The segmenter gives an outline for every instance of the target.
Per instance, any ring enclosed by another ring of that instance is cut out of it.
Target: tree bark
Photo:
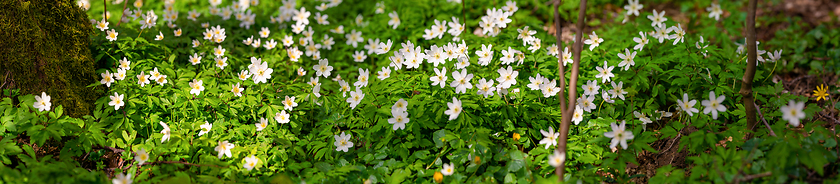
[[[99,76],[95,71],[97,63],[91,53],[91,35],[93,27],[87,14],[77,6],[74,0],[30,0],[26,1],[12,0],[0,0],[0,58],[0,81],[0,91],[7,89],[18,89],[20,95],[28,94],[39,95],[43,92],[52,97],[52,109],[62,106],[65,115],[72,117],[81,118],[86,115],[91,115],[95,107],[95,101],[104,94],[100,91],[106,86],[85,87],[98,82]]]

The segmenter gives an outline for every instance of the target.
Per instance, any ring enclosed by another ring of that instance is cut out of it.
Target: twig
[[[755,19],[757,2],[756,0],[749,0],[749,4],[747,8],[746,27],[746,45],[748,53],[747,56],[747,66],[741,82],[742,84],[741,88],[739,92],[742,97],[742,102],[745,108],[745,112],[747,119],[748,130],[751,132],[755,130],[757,122],[756,119],[755,98],[753,94],[752,86],[756,69],[756,60],[757,56],[755,23]],[[753,137],[753,133],[748,133],[745,139],[749,139]]]
[[[465,1],[467,0],[463,0],[461,1],[462,7],[462,16],[464,32],[468,32],[467,29],[466,17],[465,8],[466,10],[465,5]]]
[[[770,126],[764,117],[759,106],[756,104],[754,104],[756,109],[756,111],[759,115],[764,124],[769,131],[769,134],[774,137],[776,137],[777,136],[771,128]]]
[[[814,76],[808,75],[803,75],[805,76],[801,76],[796,78],[790,81],[792,82],[789,83],[795,83],[799,80],[806,78],[809,78]]]
[[[182,164],[192,166],[196,166],[200,167],[207,166],[211,167],[224,168],[224,167],[216,165],[197,164],[181,161],[158,161],[154,162],[147,162],[141,165],[147,165],[166,164]]]
[[[547,4],[554,3],[554,19],[556,31],[555,32],[555,36],[557,44],[557,48],[559,52],[558,63],[558,75],[560,78],[560,86],[561,88],[559,92],[560,95],[558,99],[561,107],[561,115],[565,115],[564,112],[566,107],[565,102],[563,91],[565,87],[565,69],[563,63],[564,54],[561,50],[563,46],[561,38],[562,34],[562,23],[560,22],[560,18],[558,10],[558,6],[561,4],[562,0],[556,0],[545,3]],[[565,172],[564,163],[562,167],[555,168],[555,173],[558,177],[560,182],[564,181],[563,180],[563,176]],[[559,146],[556,149],[559,151],[564,151],[565,154],[565,150],[561,150]],[[563,122],[561,120],[561,127]],[[536,66],[536,61],[534,65]],[[563,129],[562,128],[557,129]]]
[[[107,14],[108,13],[107,6],[107,0],[103,0],[103,4],[104,8],[103,13],[103,20],[104,18],[107,22],[107,17],[108,19]]]
[[[0,89],[1,91],[7,82],[8,77],[11,71],[7,71],[4,78],[2,85],[0,85]]]
[[[582,33],[584,25],[587,0],[581,0],[580,3],[578,15],[578,19],[576,23],[578,28],[573,49],[574,55],[574,61],[571,67],[571,72],[570,79],[568,84],[565,83],[565,71],[563,71],[562,63],[558,63],[560,71],[560,88],[558,96],[561,108],[561,124],[559,128],[559,134],[558,143],[556,147],[557,151],[562,154],[566,153],[569,129],[571,122],[572,115],[576,107],[577,92],[576,88],[579,71],[580,61],[582,46]],[[556,34],[557,39],[560,40],[560,36],[559,19],[558,7],[560,3],[560,0],[558,0],[554,7],[555,9],[555,22],[557,27]],[[555,171],[558,176],[558,181],[563,182],[565,169],[565,165],[561,164]],[[564,89],[568,86],[568,104],[563,104],[565,99]],[[562,42],[558,42],[558,51],[562,45]],[[557,60],[563,62],[562,57]]]
[[[102,146],[104,147],[100,147],[96,149],[107,149],[113,151],[114,153],[118,153],[125,152],[125,150],[121,149],[108,146]]]
[[[820,116],[821,115],[834,121],[834,123],[839,124],[840,124],[840,120],[837,119],[831,116],[827,115],[823,112],[820,112]]]
[[[763,173],[750,175],[747,175],[743,177],[735,179],[734,183],[735,182],[736,183],[748,181],[758,178],[772,175],[772,172],[767,172]]]
[[[125,11],[127,7],[127,4],[128,0],[125,0],[124,2],[124,6],[122,12],[122,13],[119,20],[118,21],[116,27],[119,27],[125,15]]]

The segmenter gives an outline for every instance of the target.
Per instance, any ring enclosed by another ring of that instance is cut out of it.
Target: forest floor
[[[821,25],[831,28],[840,28],[840,1],[826,0],[782,0],[762,4],[757,7],[756,17],[799,17],[803,23],[800,32],[808,32]],[[679,143],[682,135],[687,135],[697,130],[689,126],[681,131],[678,137],[661,139],[651,144],[657,153],[643,151],[637,155],[638,164],[628,163],[626,170],[629,176],[640,175],[645,176],[633,178],[632,182],[645,183],[656,174],[656,169],[666,165],[671,165],[675,168],[685,169],[686,176],[690,175],[691,165],[685,161],[687,157],[694,156],[685,149],[680,149]],[[816,75],[811,75],[807,70],[796,69],[792,71],[777,71],[773,74],[772,82],[776,83],[781,82],[786,92],[796,95],[813,98],[813,91],[821,84],[840,84],[840,76],[832,74]],[[682,12],[677,4],[669,3],[662,3],[658,4],[646,3],[644,10],[654,9],[667,11],[666,16],[678,22],[689,23],[687,13],[696,13],[705,14],[705,8],[697,6],[688,12]],[[772,40],[776,35],[777,31],[789,28],[789,23],[783,21],[766,24],[759,23],[756,28],[757,40],[761,42]],[[598,19],[608,24],[616,19],[622,19],[623,5],[607,4],[603,13],[596,15],[589,15],[588,20]],[[830,108],[815,115],[815,120],[829,122],[828,129],[834,131],[836,125],[840,125],[840,114],[836,109]],[[563,24],[561,40],[571,43],[574,39],[573,34],[578,30],[573,21],[568,21]],[[647,128],[651,131],[659,131],[668,122],[662,122]],[[824,100],[816,103],[823,107],[827,103],[834,104],[838,102],[837,98],[830,98],[828,102]],[[556,29],[550,25],[542,28],[551,35],[556,35]],[[732,137],[721,141],[716,146],[726,147],[728,142],[734,141]],[[585,33],[598,28],[587,26],[583,32]],[[728,17],[733,12],[724,12],[723,17]],[[759,109],[766,113],[769,109]],[[765,129],[764,125],[760,123],[760,128]],[[812,58],[818,60],[828,58]]]

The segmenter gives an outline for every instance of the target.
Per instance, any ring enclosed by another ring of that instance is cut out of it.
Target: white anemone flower
[[[334,135],[334,139],[335,139],[334,145],[336,146],[336,151],[341,151],[348,152],[350,148],[354,146],[354,143],[349,140],[353,137],[352,136],[351,134],[344,134],[346,133],[342,131],[340,135]]]
[[[219,152],[218,153],[218,158],[221,159],[222,157],[223,156],[232,157],[231,149],[235,147],[235,145],[226,141],[219,141],[217,147],[215,147],[215,151]]]
[[[163,128],[160,133],[164,135],[162,136],[161,140],[161,144],[162,143],[166,141],[169,140],[171,133],[171,131],[168,125],[165,123],[161,121],[159,123]]]
[[[45,94],[47,93],[43,92],[42,92],[41,96],[35,96],[35,102],[33,106],[35,108],[39,110],[40,111],[50,111],[51,107],[51,101],[50,103],[51,97]]]
[[[616,123],[611,123],[611,127],[613,131],[604,133],[605,137],[612,138],[610,146],[610,148],[615,149],[617,145],[619,145],[620,144],[623,149],[627,149],[627,140],[635,138],[632,132],[633,131],[626,131],[625,126],[626,121],[622,121],[621,125],[616,125]]]
[[[805,102],[795,102],[794,100],[790,100],[788,105],[784,106],[783,105],[780,109],[782,112],[782,119],[786,120],[790,123],[789,124],[797,128],[800,124],[800,120],[806,117],[806,115],[803,111],[803,110],[805,106]]]
[[[447,102],[447,105],[449,109],[444,112],[445,114],[450,116],[449,119],[449,121],[453,120],[458,118],[459,114],[463,111],[461,101],[454,97],[453,98],[453,102]]]
[[[559,137],[560,133],[554,131],[553,127],[549,127],[549,131],[541,130],[540,131],[544,137],[539,143],[540,144],[545,144],[545,149],[549,149],[549,147],[553,145],[556,146],[557,144],[557,140],[555,140]]]
[[[712,113],[713,120],[718,118],[718,112],[724,112],[726,111],[726,107],[721,104],[725,99],[725,95],[716,96],[714,92],[715,91],[710,91],[708,100],[704,100],[700,103],[705,107],[703,113],[706,114]]]

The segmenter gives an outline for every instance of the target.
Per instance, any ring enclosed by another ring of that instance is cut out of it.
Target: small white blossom
[[[564,164],[566,158],[565,157],[565,153],[563,153],[555,149],[553,154],[549,156],[549,165],[553,166],[554,167],[559,167]]]
[[[782,119],[788,121],[789,124],[797,128],[800,124],[800,120],[806,117],[806,115],[803,111],[805,107],[805,102],[797,102],[793,100],[790,100],[788,104],[784,106],[780,107],[780,111],[782,111]]]
[[[357,87],[355,91],[351,91],[350,93],[350,97],[347,99],[346,100],[350,105],[351,109],[355,109],[356,106],[360,104],[361,100],[363,99],[365,95],[361,90],[361,89]]]
[[[714,1],[709,8],[708,6],[706,10],[709,12],[709,18],[715,18],[716,21],[719,21],[720,16],[723,12],[723,11],[718,3],[714,3]]]
[[[461,101],[454,97],[452,98],[454,102],[447,102],[448,110],[445,111],[444,114],[449,115],[449,121],[451,121],[458,118],[458,117],[462,111],[462,105]]]
[[[629,49],[625,49],[625,53],[624,54],[620,53],[618,53],[619,58],[623,59],[622,60],[618,65],[618,67],[623,67],[626,72],[627,69],[628,71],[630,67],[635,65],[634,59],[636,55],[636,51],[630,52]]]
[[[714,92],[715,91],[710,91],[708,100],[704,100],[700,103],[705,107],[703,113],[708,115],[711,111],[713,119],[717,119],[718,115],[718,112],[724,112],[726,111],[726,107],[721,104],[725,99],[725,95],[716,96]]]
[[[613,77],[615,77],[615,75],[611,72],[614,67],[615,66],[608,66],[607,61],[604,61],[604,63],[603,67],[597,66],[596,65],[596,69],[599,73],[594,77],[602,79],[602,83],[605,83],[612,80],[610,79]]]
[[[560,133],[558,132],[554,132],[554,131],[553,127],[549,127],[548,131],[542,130],[540,130],[540,131],[544,137],[539,143],[540,144],[545,144],[545,149],[549,149],[549,147],[553,145],[556,146],[557,144],[557,140],[555,140],[559,137]]]
[[[143,165],[149,159],[149,155],[145,149],[143,148],[142,147],[139,151],[135,152],[135,161],[139,162],[138,163],[138,165]]]
[[[699,110],[693,107],[696,103],[698,101],[694,100],[689,100],[687,93],[684,93],[683,99],[681,100],[678,99],[677,102],[679,106],[684,112],[688,113],[689,116],[693,116],[693,113],[697,113],[700,111]]]
[[[32,106],[40,111],[50,111],[51,107],[51,97],[45,94],[47,93],[43,92],[42,92],[41,96],[35,96],[35,102]]]
[[[256,167],[256,166],[259,161],[260,160],[253,155],[252,155],[248,157],[244,158],[245,164],[242,166],[249,171]]]
[[[629,0],[627,5],[624,6],[624,9],[627,10],[626,15],[633,15],[638,16],[639,14],[639,10],[640,10],[645,7],[643,6],[645,5],[639,4],[638,0]]]
[[[611,123],[611,127],[613,131],[604,133],[605,137],[612,138],[610,146],[610,148],[615,149],[618,144],[620,143],[623,149],[627,149],[627,140],[635,138],[632,132],[633,131],[626,131],[625,128],[625,121],[621,121],[623,122],[620,125],[616,125],[616,123]]]
[[[341,151],[348,152],[350,148],[354,146],[354,143],[350,141],[350,140],[352,136],[351,134],[345,134],[345,132],[341,132],[341,134],[339,135],[334,135],[334,139],[335,139],[334,145],[337,147],[336,150],[337,151]]]
[[[120,107],[125,105],[124,100],[123,102],[124,96],[124,95],[119,94],[116,92],[114,92],[114,95],[110,96],[111,101],[109,102],[109,106],[114,106],[115,110],[118,110]]]
[[[659,27],[663,25],[663,22],[667,21],[668,19],[664,17],[665,11],[659,12],[657,12],[654,8],[653,13],[653,15],[649,15],[646,17],[652,21],[651,26],[654,27]]]
[[[235,147],[235,145],[226,141],[219,141],[217,147],[215,147],[215,151],[219,152],[218,153],[218,158],[221,159],[222,157],[223,156],[232,157],[231,149]]]
[[[590,34],[589,39],[585,40],[584,43],[590,45],[589,49],[590,49],[591,52],[595,47],[597,47],[604,41],[603,38],[598,37],[598,35],[593,31],[591,35]]]
[[[452,73],[454,80],[454,81],[450,83],[450,86],[456,88],[455,92],[459,94],[467,92],[466,91],[466,89],[472,89],[472,85],[469,81],[473,78],[473,74],[468,74],[466,70],[467,69],[462,69],[462,71],[461,72],[455,71]]]
[[[484,95],[485,98],[489,97],[487,96],[492,96],[494,95],[494,91],[496,91],[496,87],[493,86],[494,81],[491,79],[487,80],[483,78],[482,78],[476,86],[477,90],[478,88],[477,94],[480,95]]]

